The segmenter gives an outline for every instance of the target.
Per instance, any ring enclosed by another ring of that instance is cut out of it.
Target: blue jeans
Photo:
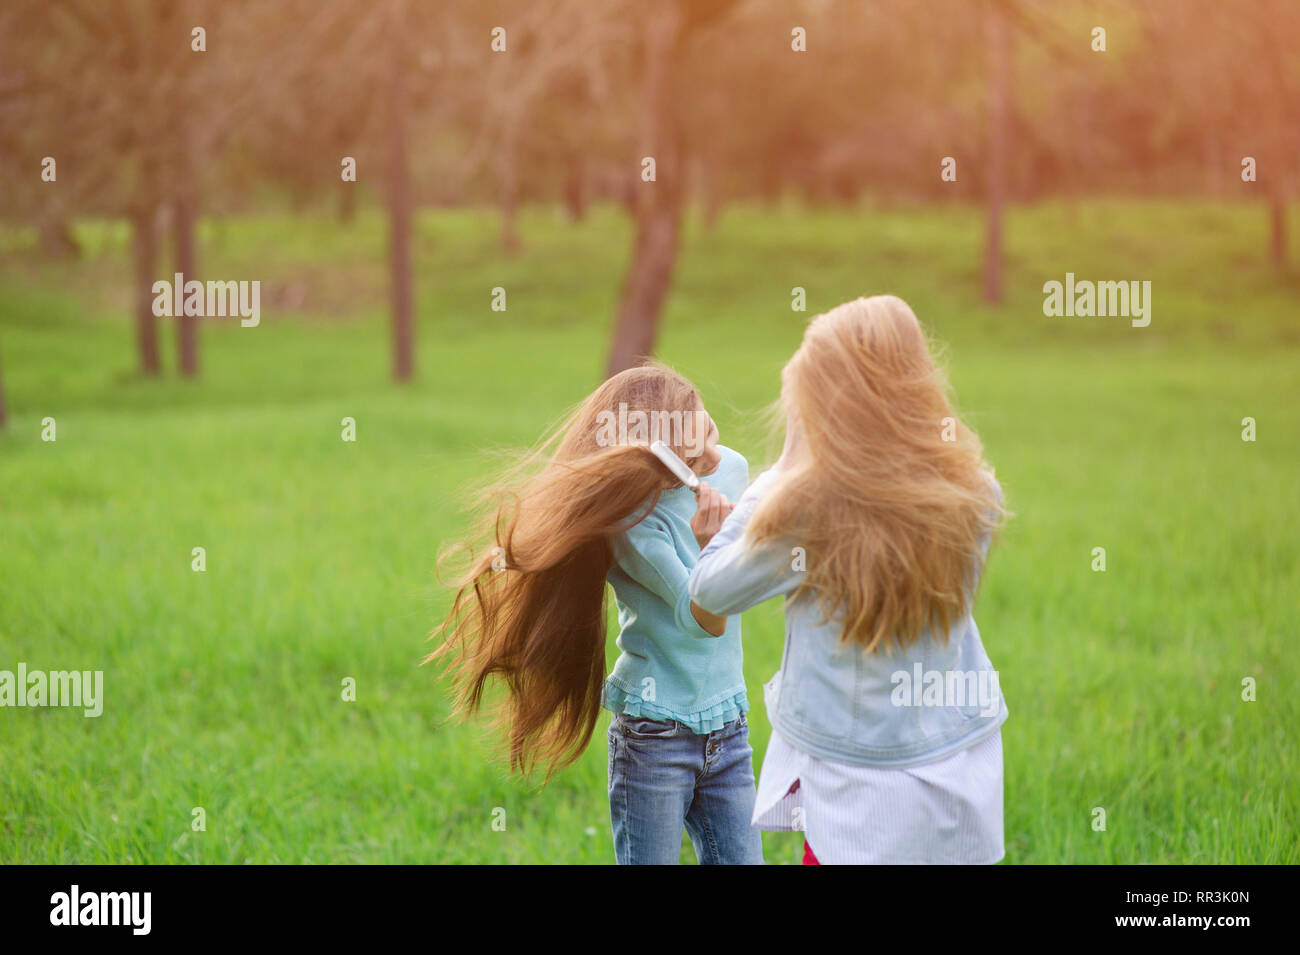
[[[761,834],[751,823],[756,796],[746,714],[710,734],[696,734],[681,723],[649,720],[614,714],[609,731],[609,793],[615,854],[619,864],[679,864],[683,826],[690,835],[699,864],[763,864]]]

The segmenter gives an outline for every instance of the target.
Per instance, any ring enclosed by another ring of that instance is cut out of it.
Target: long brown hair
[[[873,651],[888,641],[905,648],[927,627],[940,640],[966,611],[980,567],[981,546],[990,539],[1005,514],[977,435],[956,417],[949,400],[946,379],[934,361],[923,330],[909,306],[896,296],[882,295],[850,301],[814,318],[783,374],[782,402],[796,427],[802,444],[755,512],[747,532],[753,542],[787,537],[805,549],[808,570],[799,591],[816,594],[823,616],[843,619],[843,639]]]
[[[539,761],[547,765],[547,776],[576,759],[588,744],[598,718],[605,671],[606,575],[613,563],[612,536],[640,520],[655,506],[661,491],[677,482],[647,449],[651,439],[660,438],[689,463],[700,449],[690,438],[690,421],[698,422],[702,406],[694,385],[670,369],[653,363],[610,377],[534,450],[483,495],[487,514],[481,536],[496,545],[471,561],[454,585],[457,592],[448,616],[431,636],[444,641],[424,662],[450,654],[459,712],[472,714],[481,708],[487,687],[495,676],[508,692],[493,716],[507,739],[510,769],[529,773]],[[635,423],[648,419],[655,424],[651,433],[639,432]],[[610,428],[611,423],[630,420],[634,427]],[[659,428],[659,424],[674,421],[681,426]]]

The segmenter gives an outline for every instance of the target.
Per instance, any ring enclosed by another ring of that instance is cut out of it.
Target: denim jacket
[[[713,614],[734,615],[777,595],[787,595],[785,643],[781,668],[763,690],[772,725],[790,744],[814,756],[855,765],[900,768],[936,761],[970,746],[996,731],[1008,716],[995,671],[984,649],[975,621],[969,613],[951,627],[945,642],[926,630],[904,651],[892,647],[871,652],[840,640],[842,629],[834,619],[825,624],[812,593],[791,599],[803,576],[794,551],[797,541],[769,541],[751,549],[743,539],[749,521],[776,474],[768,470],[746,491],[725,523],[701,553],[688,585],[692,601]],[[981,567],[989,545],[985,541],[978,556]]]

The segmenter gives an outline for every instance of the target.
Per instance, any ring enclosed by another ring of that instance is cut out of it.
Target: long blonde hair
[[[703,413],[695,386],[671,369],[655,364],[629,369],[605,381],[535,450],[483,495],[487,515],[478,536],[494,546],[473,557],[454,585],[457,592],[447,618],[432,634],[443,642],[424,662],[449,655],[460,711],[473,713],[482,706],[487,688],[495,677],[508,690],[494,721],[507,739],[510,769],[528,772],[539,762],[547,764],[547,776],[578,757],[589,741],[598,717],[605,671],[606,575],[613,563],[612,536],[641,519],[656,505],[660,491],[677,482],[646,447],[654,436],[662,439],[690,464],[701,451],[689,435],[689,416]],[[618,441],[609,422],[641,415],[658,422],[674,414],[685,425]]]
[[[907,303],[892,295],[882,295],[850,301],[814,318],[783,374],[782,403],[799,428],[801,447],[755,512],[747,532],[752,542],[786,538],[805,548],[807,572],[799,593],[815,595],[824,617],[843,620],[843,639],[871,651],[889,643],[906,648],[927,628],[940,639],[966,613],[980,569],[981,549],[1005,516],[977,435],[958,420],[950,405],[946,378],[933,360],[923,329]]]

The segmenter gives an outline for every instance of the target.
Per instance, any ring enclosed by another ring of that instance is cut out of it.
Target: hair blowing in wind
[[[474,713],[482,707],[494,677],[505,689],[504,697],[494,711],[495,723],[507,740],[510,769],[529,773],[539,762],[547,765],[547,777],[578,757],[589,742],[598,717],[605,670],[606,624],[606,575],[614,561],[611,537],[648,514],[673,478],[644,445],[610,445],[599,438],[602,412],[617,414],[622,403],[628,412],[680,413],[683,420],[701,407],[692,383],[663,366],[649,365],[624,371],[603,383],[543,443],[482,496],[488,511],[480,536],[488,546],[455,582],[457,592],[446,620],[432,634],[444,642],[426,659],[450,657],[460,712]],[[690,460],[680,435],[660,435],[680,457]]]
[[[958,420],[949,402],[946,380],[933,359],[922,328],[909,306],[897,297],[884,295],[847,302],[813,319],[783,375],[782,401],[800,431],[802,446],[754,514],[748,532],[754,542],[785,537],[806,549],[808,571],[800,591],[815,593],[823,614],[844,620],[844,639],[872,651],[890,642],[902,647],[914,642],[926,628],[941,638],[967,612],[979,571],[982,544],[996,531],[1004,513],[977,435]]]

